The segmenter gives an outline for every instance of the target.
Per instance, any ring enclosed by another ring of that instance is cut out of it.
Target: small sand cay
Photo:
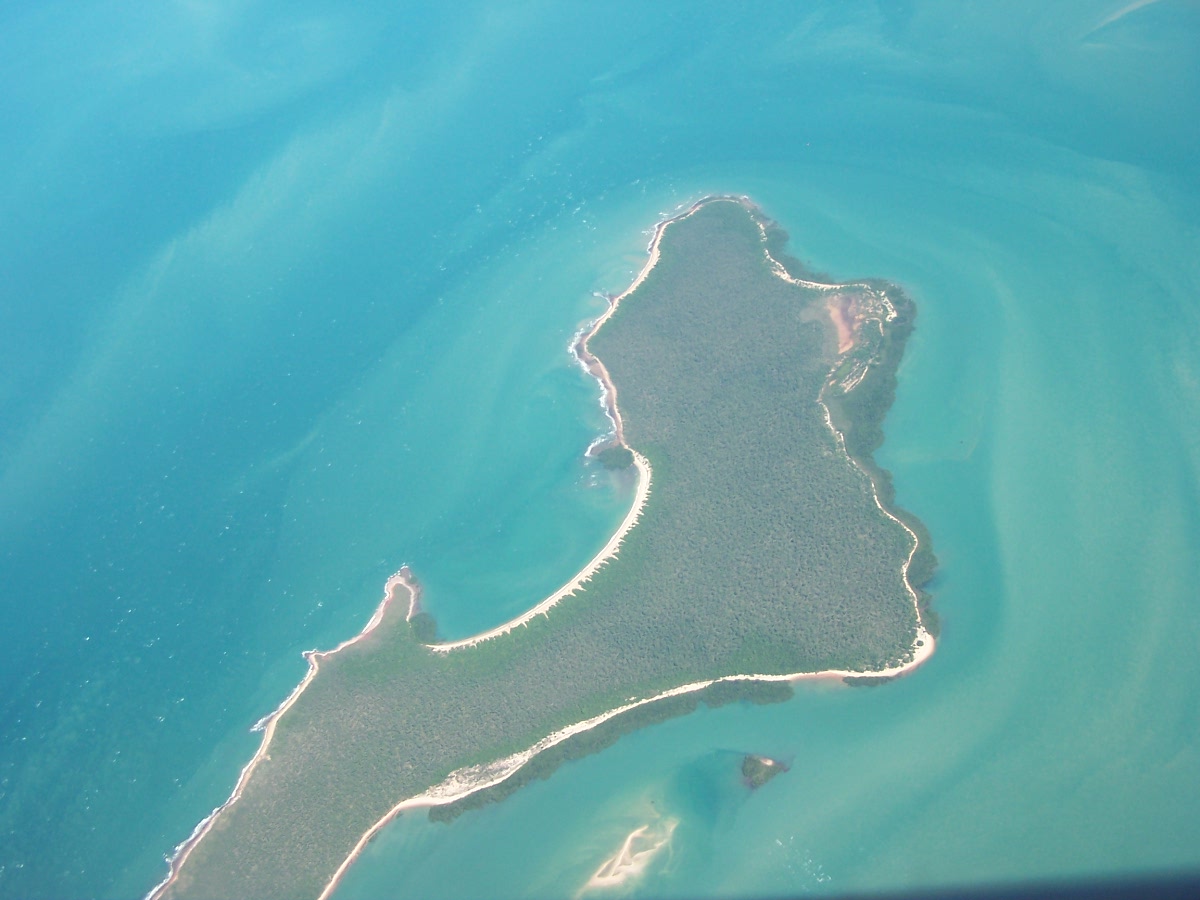
[[[618,887],[640,876],[649,864],[669,842],[678,823],[677,819],[667,819],[653,830],[649,823],[634,830],[627,836],[616,854],[605,861],[590,878],[581,892]]]

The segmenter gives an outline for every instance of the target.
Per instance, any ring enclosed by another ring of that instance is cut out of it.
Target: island
[[[767,757],[752,754],[748,754],[742,760],[741,771],[744,783],[752,790],[761,787],[774,778],[787,771],[789,767],[780,761]]]
[[[935,629],[922,588],[936,565],[922,524],[894,505],[890,476],[873,461],[916,310],[896,286],[876,281],[836,284],[810,276],[783,251],[787,236],[746,198],[712,197],[657,225],[648,261],[628,290],[609,299],[603,316],[583,328],[569,350],[596,380],[613,430],[586,450],[591,464],[630,480],[634,501],[620,525],[582,570],[519,618],[470,639],[439,643],[412,570],[404,567],[386,583],[383,601],[362,632],[331,651],[308,652],[308,676],[261,726],[264,738],[227,799],[179,846],[152,898],[325,898],[378,830],[407,810],[432,810],[447,819],[472,804],[494,800],[570,758],[605,746],[627,730],[707,704],[787,699],[798,680],[892,679],[919,666],[933,652]],[[627,847],[602,879],[615,877],[640,852]]]

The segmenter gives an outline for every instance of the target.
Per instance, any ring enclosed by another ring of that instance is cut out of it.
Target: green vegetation
[[[437,639],[437,624],[435,618],[429,613],[423,611],[415,614],[408,622],[415,640],[421,643],[434,643]]]
[[[452,803],[432,808],[428,816],[435,821],[451,821],[463,813],[503,799],[531,781],[548,778],[563,763],[589,755],[613,744],[621,736],[652,724],[694,711],[701,703],[713,708],[736,702],[763,704],[781,702],[791,698],[795,692],[789,684],[782,682],[758,682],[738,681],[714,683],[699,691],[650,703],[608,720],[597,727],[573,737],[540,753],[508,779],[495,786],[478,791]]]
[[[619,445],[615,445],[604,449],[598,453],[596,457],[605,468],[615,470],[628,468],[633,465],[634,459],[633,455],[629,448]]]
[[[743,778],[748,786],[752,789],[756,789],[762,786],[780,774],[787,771],[788,767],[777,761],[772,759],[755,755],[748,755],[743,758],[741,770]]]
[[[847,451],[874,482],[880,500],[918,536],[919,545],[908,570],[909,583],[918,591],[922,620],[926,628],[936,637],[939,623],[935,612],[929,608],[929,595],[922,589],[933,577],[937,564],[927,529],[920,520],[895,506],[894,488],[889,473],[874,462],[873,453],[884,442],[883,421],[894,400],[896,385],[896,371],[902,358],[904,347],[913,330],[915,306],[905,294],[894,286],[879,282],[868,282],[869,290],[886,299],[897,314],[891,322],[864,329],[863,341],[847,354],[836,368],[823,397],[835,426],[843,435]],[[867,363],[866,374],[849,393],[840,389],[837,384],[855,365]]]
[[[470,648],[437,654],[418,642],[431,623],[379,628],[367,638],[322,662],[320,674],[278,724],[270,749],[241,794],[184,864],[170,895],[184,897],[315,897],[362,835],[399,800],[419,795],[461,768],[502,759],[573,723],[680,686],[736,674],[778,675],[832,669],[869,673],[910,658],[918,620],[900,572],[910,550],[910,535],[876,508],[869,477],[839,449],[819,399],[836,364],[836,340],[822,293],[792,285],[770,272],[756,214],[737,202],[712,202],[666,229],[658,265],[589,344],[618,386],[627,443],[650,459],[654,475],[649,504],[619,553],[582,591],[520,629]],[[565,759],[606,745],[625,730],[708,703],[780,700],[790,695],[788,684],[731,682],[636,708],[535,758],[516,779],[437,814],[447,817],[546,773]],[[826,398],[849,447],[883,491],[891,485],[871,461],[913,311],[907,303],[902,316],[880,329],[868,378],[848,394]],[[768,247],[781,240],[768,230]]]
[[[893,677],[887,676],[848,676],[842,679],[846,685],[852,687],[876,687],[887,683],[891,681]]]

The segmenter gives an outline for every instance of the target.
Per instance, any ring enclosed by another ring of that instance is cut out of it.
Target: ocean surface
[[[1200,867],[1200,115],[1200,7],[1188,0],[1005,2],[815,0],[797,3],[428,4],[294,2],[4,4],[0,11],[0,722],[0,898],[140,897],[165,875],[164,858],[228,792],[259,740],[250,730],[305,673],[300,650],[332,646],[364,626],[391,571],[410,563],[446,638],[464,637],[510,618],[571,577],[625,513],[628,492],[583,465],[582,452],[606,427],[595,384],[569,359],[568,340],[640,268],[654,221],[709,193],[746,193],[791,234],[793,254],[834,279],[885,278],[903,285],[920,308],[879,460],[894,473],[899,502],[927,523],[942,565],[932,587],[943,630],[936,657],[913,676],[874,690],[803,686],[787,704],[708,709],[636,733],[448,826],[407,814],[379,836],[336,893],[337,899],[573,896],[634,828],[678,821],[669,844],[618,892],[636,896],[761,896],[1190,871]],[[781,757],[791,770],[752,793],[737,778],[742,753]]]

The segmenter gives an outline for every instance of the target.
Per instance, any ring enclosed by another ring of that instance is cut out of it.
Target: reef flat
[[[741,697],[777,700],[788,683],[804,678],[891,678],[918,666],[934,649],[918,587],[934,566],[921,525],[893,508],[886,476],[871,460],[915,309],[899,290],[881,282],[835,285],[808,279],[781,251],[785,237],[743,198],[712,198],[657,226],[646,268],[572,348],[582,365],[599,379],[614,433],[588,450],[600,467],[627,468],[637,482],[634,504],[615,534],[581,573],[514,621],[470,640],[422,644],[429,631],[417,616],[417,585],[407,568],[388,582],[383,603],[362,634],[329,653],[309,653],[310,675],[264,725],[264,742],[227,801],[181,846],[153,897],[325,897],[371,836],[405,809],[445,806],[501,792],[545,760],[583,752],[642,722]]]

